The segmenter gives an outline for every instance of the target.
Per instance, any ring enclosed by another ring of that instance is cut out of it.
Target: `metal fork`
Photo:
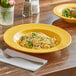
[[[26,60],[37,64],[42,64],[43,66],[44,63],[36,60],[24,58],[15,56],[16,55],[11,55],[7,54],[4,50],[3,52],[0,48],[0,56],[4,58],[18,58]]]

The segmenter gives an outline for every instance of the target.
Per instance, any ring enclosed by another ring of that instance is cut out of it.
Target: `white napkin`
[[[13,55],[18,55],[20,57],[22,57],[22,58],[16,58],[12,57],[13,58],[8,58],[1,56],[1,51],[0,54],[0,61],[13,65],[14,65],[18,67],[32,71],[36,71],[37,70],[47,63],[47,60],[39,58],[25,54],[18,52],[15,51],[10,49],[6,49],[5,52],[6,53]],[[31,58],[39,62],[40,61],[44,63],[42,64],[40,64],[34,63],[30,61],[23,59],[21,59],[24,58]]]

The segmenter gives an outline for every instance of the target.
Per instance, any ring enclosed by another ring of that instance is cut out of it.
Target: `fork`
[[[20,58],[20,59],[23,59],[34,63],[43,65],[44,64],[43,61],[40,61],[40,59],[39,58],[35,58],[29,55],[26,55],[27,57],[25,58],[22,56],[19,55],[19,54],[22,54],[18,52],[15,52],[15,54],[13,53],[14,51],[11,52],[10,55],[8,50],[10,50],[10,49],[6,49],[6,51],[3,51],[0,49],[0,56],[4,57],[4,58]],[[30,57],[28,58],[28,57]],[[46,63],[47,61],[45,63]],[[11,54],[12,53],[12,54]],[[18,54],[18,55],[17,54]],[[24,54],[23,55],[24,55]]]

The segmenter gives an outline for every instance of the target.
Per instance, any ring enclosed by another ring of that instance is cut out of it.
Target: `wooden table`
[[[53,24],[55,26],[56,26],[60,27],[64,29],[70,33],[72,37],[72,42],[70,46],[64,49],[57,52],[55,52],[47,54],[38,55],[34,54],[30,54],[44,59],[47,59],[48,61],[48,63],[43,67],[35,72],[31,72],[23,69],[18,68],[14,66],[12,66],[8,64],[1,62],[0,63],[0,76],[40,76],[44,75],[49,76],[46,74],[49,74],[60,71],[73,68],[76,68],[76,58],[75,60],[76,56],[76,24],[73,24],[65,22],[64,20],[54,15],[52,11],[55,6],[59,4],[72,2],[76,2],[75,0],[66,0],[68,1],[64,0],[40,0],[40,6],[41,10],[40,14],[36,15],[31,16],[33,17],[26,18],[22,18],[22,9],[23,5],[22,7],[23,2],[20,0],[16,0],[17,3],[15,9],[15,23],[11,26],[4,26],[0,25],[0,48],[3,49],[10,48],[4,43],[3,39],[3,35],[4,33],[7,29],[16,25],[30,23],[38,23]]]

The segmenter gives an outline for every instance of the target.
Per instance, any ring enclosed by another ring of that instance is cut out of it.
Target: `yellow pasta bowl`
[[[70,18],[62,16],[62,12],[64,9],[71,8],[76,8],[76,3],[66,3],[68,4],[63,4],[56,6],[53,10],[54,14],[62,18],[67,22],[72,23],[76,23],[76,18]]]
[[[66,46],[70,45],[71,41],[71,37],[69,33],[62,29],[58,27],[52,25],[44,24],[21,24],[23,25],[19,25],[11,28],[6,31],[4,35],[4,40],[6,44],[15,49],[19,51],[31,53],[48,53],[58,51],[62,49],[68,47]],[[49,49],[40,49],[42,48],[38,49],[32,49],[20,46],[17,41],[20,39],[22,32],[23,34],[30,33],[31,32],[41,32],[49,36],[50,37],[55,37],[57,40],[57,45],[56,46]]]

